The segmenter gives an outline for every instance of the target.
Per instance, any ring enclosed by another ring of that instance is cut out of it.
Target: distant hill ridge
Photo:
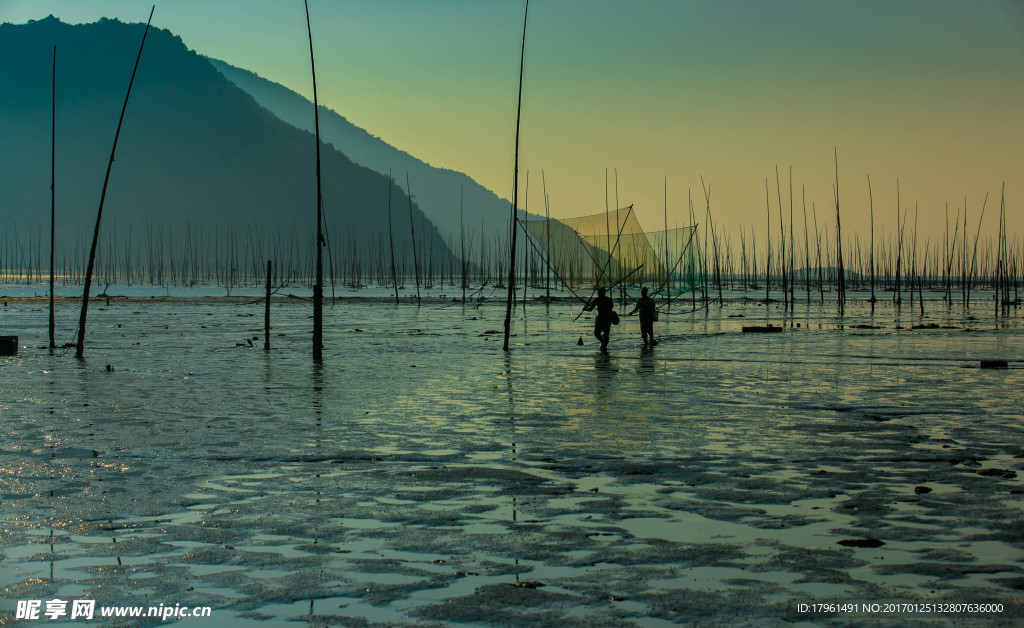
[[[149,225],[167,225],[184,233],[186,225],[212,239],[216,230],[263,231],[263,241],[273,231],[296,233],[294,247],[310,248],[316,212],[315,143],[312,135],[280,120],[165,28],[150,29],[125,117],[109,185],[103,217],[103,243],[115,228],[123,238],[131,225],[137,240]],[[70,25],[52,17],[20,25],[0,24],[0,218],[6,226],[50,225],[51,82],[53,46],[57,45],[56,197],[58,238],[68,249],[94,221],[113,137],[144,26],[106,19],[90,24]],[[322,149],[324,208],[336,259],[354,255],[379,257],[380,242],[388,242],[387,177],[356,163],[326,142]],[[395,247],[401,261],[410,244],[408,198],[397,184],[391,191],[394,216]],[[438,254],[450,255],[440,234],[414,203],[413,212],[421,255],[430,242]]]
[[[463,173],[430,165],[395,147],[350,122],[343,115],[320,105],[320,133],[323,140],[332,144],[356,163],[386,175],[390,169],[398,184],[405,188],[405,173],[408,172],[413,195],[420,207],[446,237],[457,240],[460,231],[460,192],[463,196],[465,230],[479,233],[482,228],[488,239],[507,234],[511,201],[499,197]],[[299,94],[277,83],[267,80],[252,72],[209,57],[210,62],[230,80],[252,96],[257,102],[282,120],[300,129],[313,132],[312,102]]]

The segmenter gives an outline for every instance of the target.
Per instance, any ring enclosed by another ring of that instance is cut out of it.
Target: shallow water
[[[833,304],[797,304],[794,312],[738,299],[694,313],[682,299],[655,325],[662,342],[652,350],[641,348],[636,319],[623,317],[607,354],[598,353],[588,318],[567,302],[516,308],[511,353],[500,351],[504,302],[496,297],[468,307],[435,297],[420,307],[393,304],[383,298],[341,302],[325,309],[325,362],[317,368],[310,359],[311,305],[295,298],[274,301],[272,351],[262,351],[263,304],[242,299],[117,299],[92,302],[85,360],[46,353],[46,303],[11,299],[3,309],[0,333],[20,334],[21,354],[0,362],[0,524],[0,622],[13,616],[14,600],[78,596],[109,605],[209,605],[221,624],[284,619],[339,624],[675,625],[692,621],[782,623],[871,618],[900,623],[929,616],[799,614],[800,602],[1002,602],[1003,614],[954,617],[989,624],[1021,622],[1020,593],[1024,585],[1024,429],[1021,418],[1024,330],[1019,313],[1004,319],[928,301],[924,319],[916,308],[851,303],[840,318]],[[73,337],[77,302],[58,305],[58,338]],[[743,325],[783,324],[781,334],[743,334]],[[838,541],[880,539],[880,548],[845,547]],[[979,369],[981,359],[1007,359],[1009,369]]]

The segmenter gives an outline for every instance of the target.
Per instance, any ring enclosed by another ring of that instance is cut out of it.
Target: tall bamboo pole
[[[550,209],[549,198],[546,192],[546,183],[544,171],[542,169],[542,191],[545,203],[545,231],[546,245],[545,254],[550,258],[551,253],[550,232]],[[545,276],[546,302],[549,307],[550,304],[550,283],[551,265],[549,262],[546,266]]]
[[[901,270],[903,239],[903,226],[905,223],[905,217],[901,218],[900,188],[899,179],[897,179],[897,244],[895,274],[895,281],[894,302],[898,305],[902,303],[901,288]]]
[[[524,250],[524,258],[523,262],[525,266],[523,273],[524,284],[522,301],[524,318],[526,314],[527,300],[527,291],[529,287],[531,261],[530,250],[528,247]],[[526,177],[526,182],[524,200],[524,233],[529,234],[528,225],[529,215],[528,211],[529,171],[527,168]]]
[[[944,294],[943,299],[949,303],[950,297],[950,280],[947,261],[950,257],[950,246],[948,228],[948,201],[945,205],[945,218],[944,239],[943,260],[944,282]]]
[[[272,261],[267,259],[265,309],[264,313],[265,323],[264,351],[270,351],[270,331],[271,309],[270,305],[271,299],[272,267]]]
[[[464,185],[460,187],[460,231],[461,251],[460,255],[461,259],[461,268],[462,302],[465,304],[467,284],[467,271],[465,251],[465,238],[463,218]]]
[[[867,175],[869,191],[870,220],[871,228],[871,236],[869,258],[870,256],[870,277],[871,295],[869,300],[873,305],[876,301],[875,292],[875,275],[874,252],[874,231],[873,208],[873,197],[870,179],[870,175]]]
[[[663,241],[665,260],[665,269],[666,273],[665,280],[665,286],[667,299],[666,308],[671,301],[671,274],[669,258],[669,251],[668,240],[669,234],[667,216],[667,175],[664,179],[664,236]]]
[[[988,192],[986,192],[981,211],[977,232],[974,241],[973,250],[967,276],[967,286],[965,300],[966,307],[969,307],[971,286],[973,279],[976,264],[978,243],[980,238],[980,233],[985,210],[987,203]]]
[[[789,228],[790,237],[789,258],[789,286],[790,292],[789,296],[790,310],[794,310],[794,283],[795,279],[794,262],[795,250],[793,224],[793,196],[792,173],[792,165],[790,165],[789,172],[789,199],[790,203]]]
[[[803,220],[805,235],[805,282],[806,298],[808,305],[810,302],[810,264],[809,249],[808,226],[806,212],[806,191],[805,186],[802,186],[802,196]]]
[[[389,231],[389,243],[392,279],[395,291],[395,301],[397,306],[399,303],[399,297],[397,277],[395,262],[394,246],[392,220],[392,213],[391,194],[394,183],[391,174],[391,170],[389,167],[388,184],[388,209]]]
[[[838,156],[836,147],[835,152],[835,201],[837,225],[836,233],[837,243],[838,283],[839,301],[839,309],[841,315],[844,311],[846,294],[845,273],[842,249],[842,240],[840,216],[839,188],[838,175]]]
[[[417,305],[420,305],[420,282],[419,261],[415,234],[412,201],[411,184],[409,179],[409,175],[407,170],[407,194],[409,205],[410,226],[413,252],[413,257],[417,296]]]
[[[788,297],[789,293],[787,284],[786,269],[786,248],[785,233],[781,200],[781,191],[778,167],[776,164],[777,191],[779,214],[780,236],[780,258],[782,289],[784,300],[784,311],[788,311],[789,304]]]
[[[765,302],[767,304],[770,298],[771,270],[771,217],[769,195],[769,186],[767,177],[765,181],[766,199],[766,205],[767,227],[766,232],[767,246],[765,270],[766,296]]]
[[[154,4],[145,29],[129,84],[116,131],[102,189],[85,278],[76,349],[76,358],[80,359],[84,358],[84,348],[89,297],[91,286],[103,208],[111,171],[114,160],[118,140],[132,87],[155,8]]]
[[[51,168],[51,216],[50,249],[50,282],[49,305],[49,322],[48,326],[49,340],[49,351],[52,356],[55,351],[55,315],[54,292],[55,273],[54,266],[55,212],[55,123],[56,117],[55,113],[56,91],[56,54],[57,48],[54,44],[53,53],[52,99]]]
[[[514,294],[516,239],[518,230],[517,225],[518,179],[519,147],[523,75],[525,52],[526,31],[529,0],[526,0],[525,6],[520,69],[515,140],[514,179],[513,184],[513,196],[511,209],[510,252],[509,284],[508,286],[506,315],[504,323],[504,332],[503,351],[509,351],[509,341]]]
[[[323,328],[322,302],[323,298],[323,251],[322,206],[321,163],[318,106],[315,69],[315,63],[308,5],[308,0],[304,0],[310,49],[312,78],[313,84],[316,155],[317,200],[316,215],[317,232],[316,237],[316,282],[314,286],[314,318],[313,341],[313,360],[318,363],[322,360],[323,344],[322,340]]]

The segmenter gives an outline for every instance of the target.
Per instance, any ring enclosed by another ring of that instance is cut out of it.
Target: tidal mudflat
[[[225,625],[291,620],[329,625],[669,625],[755,622],[759,625],[875,621],[895,625],[937,621],[1019,626],[1024,582],[1024,328],[1020,315],[995,320],[987,309],[927,303],[926,312],[853,303],[840,318],[833,304],[798,304],[793,313],[740,299],[695,312],[682,300],[655,325],[661,344],[642,349],[636,319],[625,317],[601,354],[577,305],[532,303],[516,310],[511,353],[501,352],[503,305],[497,298],[466,307],[447,298],[396,306],[381,298],[343,300],[325,309],[325,360],[315,367],[310,356],[311,306],[298,299],[276,299],[272,307],[272,350],[262,351],[262,303],[242,298],[115,299],[92,308],[85,361],[46,352],[46,302],[11,298],[2,311],[3,332],[20,335],[20,355],[0,360],[0,623],[13,622],[17,599],[86,598],[105,604],[212,606],[213,620]],[[1001,613],[798,612],[799,603],[1002,603]],[[779,334],[743,334],[743,325],[783,325]],[[59,321],[74,321],[77,303],[70,300],[58,306]],[[1008,368],[980,369],[988,359],[1006,360]]]

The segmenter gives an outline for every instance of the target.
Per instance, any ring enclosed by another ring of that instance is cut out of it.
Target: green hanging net
[[[543,252],[552,270],[570,290],[615,286],[630,295],[639,294],[640,286],[647,286],[650,292],[670,297],[694,290],[703,284],[703,279],[696,225],[656,231],[644,231],[630,206],[622,209],[577,218],[530,220],[523,223],[538,249]]]

